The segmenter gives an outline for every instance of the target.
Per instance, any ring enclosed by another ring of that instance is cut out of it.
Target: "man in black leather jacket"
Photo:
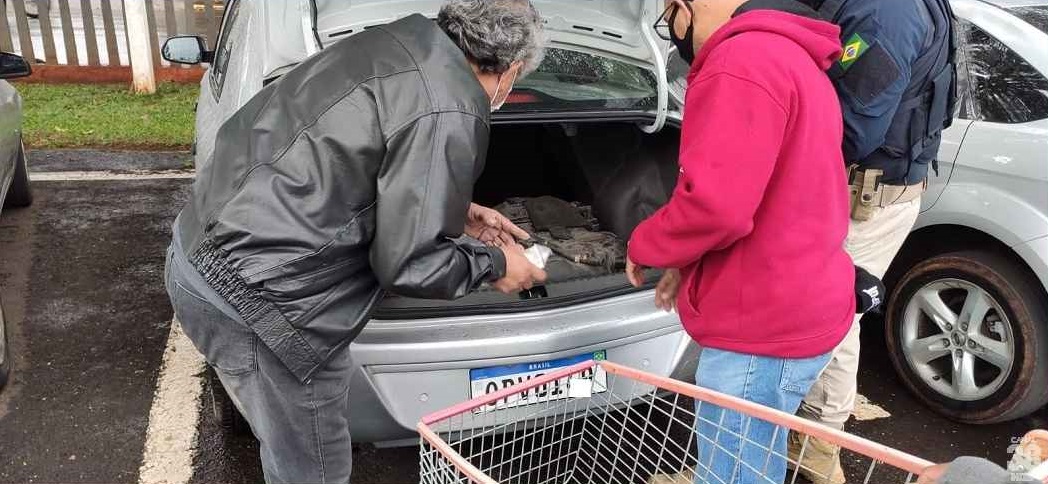
[[[518,76],[533,69],[542,56],[542,20],[528,0],[452,0],[443,6],[437,22],[416,14],[332,44],[262,90],[219,129],[214,154],[200,165],[190,200],[176,221],[166,269],[167,288],[182,328],[210,364],[261,442],[262,465],[267,482],[349,482],[351,451],[348,418],[348,347],[385,291],[411,297],[451,299],[463,296],[485,283],[511,294],[546,278],[544,272],[527,261],[515,239],[528,236],[495,211],[471,204],[472,185],[483,169],[489,134],[489,114],[504,102]]]

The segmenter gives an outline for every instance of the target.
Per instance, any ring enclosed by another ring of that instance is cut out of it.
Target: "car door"
[[[1048,192],[1044,188],[1048,180],[1048,162],[1045,157],[1048,147],[1048,62],[1048,57],[1039,49],[1027,49],[1034,45],[1044,46],[1048,36],[1011,18],[1007,19],[972,14],[971,19],[959,21],[959,29],[963,34],[968,76],[967,101],[961,112],[972,120],[959,154],[951,184],[964,183],[969,201],[985,203],[991,191],[999,192],[994,207],[986,207],[1010,218],[993,220],[1001,227],[1011,227],[1005,241],[1010,244],[1024,242],[1048,233],[1044,212],[1048,204]]]
[[[249,41],[245,32],[251,20],[251,5],[244,5],[252,0],[232,0],[226,6],[217,41],[214,45],[214,58],[209,69],[201,81],[201,92],[197,105],[195,150],[198,155],[196,163],[199,170],[206,161],[213,149],[218,128],[243,104],[240,100],[246,91],[252,95],[261,88],[261,78],[257,76],[248,76],[242,75],[247,64],[247,57],[239,48]]]
[[[13,175],[15,163],[20,144],[20,132],[22,120],[21,101],[17,91],[6,81],[0,80],[0,196],[6,192],[7,185]],[[1,203],[4,198],[0,198]]]
[[[943,130],[940,148],[937,155],[938,169],[929,170],[926,192],[922,198],[921,212],[931,209],[939,199],[948,184],[965,137],[972,123],[970,106],[971,104],[969,71],[965,54],[965,33],[960,25],[955,25],[954,37],[957,48],[957,56],[955,60],[957,72],[957,103],[953,121],[950,127]]]
[[[227,4],[218,39],[214,47],[214,58],[206,76],[202,79],[196,119],[196,148],[198,168],[211,156],[219,127],[245,104],[269,82],[278,78],[303,60],[320,50],[313,26],[313,0],[232,0]]]

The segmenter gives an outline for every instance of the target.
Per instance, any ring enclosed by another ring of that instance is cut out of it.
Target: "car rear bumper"
[[[404,321],[373,320],[351,346],[354,374],[350,390],[351,430],[356,441],[405,444],[417,441],[415,426],[422,416],[467,400],[470,396],[469,369],[545,361],[605,350],[609,360],[662,375],[683,379],[692,379],[698,355],[698,348],[682,330],[677,315],[655,310],[651,291],[558,309],[507,315],[428,319]]]

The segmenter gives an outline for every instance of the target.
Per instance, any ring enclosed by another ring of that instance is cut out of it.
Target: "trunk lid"
[[[669,94],[666,67],[668,44],[655,36],[651,25],[663,9],[663,0],[531,0],[544,17],[551,46],[598,55],[635,64],[653,72],[658,80],[658,101],[655,121],[648,129],[656,132],[665,123]],[[322,46],[366,29],[391,22],[417,12],[434,19],[444,0],[313,0],[315,12],[315,31]]]
[[[662,0],[532,0],[534,4],[544,17],[552,44],[572,46],[618,58],[627,58],[654,70],[656,64],[651,57],[651,48],[644,38],[642,30],[651,30],[650,25],[661,11]],[[419,13],[434,19],[444,0],[315,0],[317,13],[316,26],[323,44],[370,27],[385,24],[414,13]]]

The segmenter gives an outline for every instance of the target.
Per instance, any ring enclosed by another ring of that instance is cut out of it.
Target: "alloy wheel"
[[[906,361],[925,384],[944,396],[959,401],[977,401],[991,396],[1006,383],[1015,362],[1015,342],[1010,321],[999,303],[987,291],[972,283],[958,279],[940,279],[927,284],[918,290],[905,306],[900,337]]]

